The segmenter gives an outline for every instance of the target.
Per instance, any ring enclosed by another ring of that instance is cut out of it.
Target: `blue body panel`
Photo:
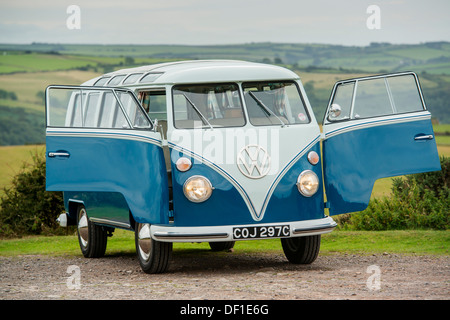
[[[113,221],[123,226],[130,224],[130,210],[127,201],[121,193],[115,192],[74,192],[66,191],[64,194],[64,203],[66,210],[71,218],[71,222],[75,224],[77,219],[75,210],[70,210],[69,202],[81,203],[85,206],[90,217],[94,217],[98,219]],[[131,229],[133,226],[129,225]]]
[[[352,128],[352,131],[340,133],[323,141],[324,159],[324,177],[327,200],[330,210],[330,215],[334,215],[364,210],[368,205],[374,183],[377,179],[401,175],[440,170],[440,163],[435,140],[414,140],[417,135],[433,135],[433,129],[430,119],[378,125],[360,129]]]
[[[79,137],[72,133],[71,136],[46,135],[47,152],[64,151],[71,155],[67,158],[52,158],[47,156],[47,167],[46,188],[50,191],[65,191],[65,196],[90,202],[84,204],[94,210],[88,212],[90,217],[105,218],[106,212],[105,208],[114,207],[107,218],[121,222],[129,222],[129,214],[130,210],[136,222],[145,222],[163,224],[168,223],[168,186],[163,153],[161,147],[154,143],[145,141],[142,137],[136,140],[130,139],[131,133],[124,139],[125,133],[120,137],[113,135],[107,137],[89,136],[87,132],[83,132]],[[126,211],[125,202],[129,209]]]
[[[322,180],[322,173],[321,162],[315,165],[310,164],[307,158],[308,152],[313,151],[320,155],[320,142],[317,142],[287,171],[276,187],[268,203],[265,218],[267,217],[267,222],[274,222],[281,217],[285,217],[286,221],[298,221],[316,219],[320,219],[324,217],[324,200]],[[311,170],[317,174],[320,183],[319,189],[316,194],[311,197],[305,197],[300,194],[296,185],[297,179],[300,174],[303,170]]]
[[[191,169],[186,172],[180,172],[173,167],[172,171],[174,210],[174,226],[203,226],[236,225],[298,221],[322,218],[324,217],[322,188],[313,196],[309,198],[301,195],[296,186],[297,178],[302,171],[308,169],[312,170],[318,175],[320,182],[322,175],[320,163],[315,166],[309,164],[306,153],[287,171],[274,188],[272,195],[266,197],[267,206],[263,218],[258,221],[254,220],[242,196],[233,184],[226,179],[219,173],[220,169],[213,164],[198,163],[191,158],[193,164]],[[194,175],[201,175],[207,177],[211,182],[214,188],[212,195],[205,203],[195,203],[188,200],[183,193],[183,185],[187,178]],[[172,149],[172,161],[176,161],[181,156],[189,157]],[[320,154],[320,144],[316,143],[311,149]]]

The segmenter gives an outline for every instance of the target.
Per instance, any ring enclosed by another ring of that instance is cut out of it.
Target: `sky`
[[[450,41],[450,1],[446,0],[312,0],[229,0],[225,1],[205,0],[150,0],[146,1],[130,0],[39,0],[0,0],[0,43],[12,43],[25,44],[35,42],[89,44],[168,44],[201,45],[234,44],[257,42],[294,43],[319,43],[362,46],[375,42],[405,43],[410,44],[437,41]],[[76,5],[79,11],[69,10],[71,5]]]

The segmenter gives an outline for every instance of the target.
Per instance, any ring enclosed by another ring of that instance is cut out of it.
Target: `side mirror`
[[[334,103],[335,104],[332,104],[329,110],[328,116],[330,120],[333,119],[335,119],[341,115],[341,108],[338,104]]]

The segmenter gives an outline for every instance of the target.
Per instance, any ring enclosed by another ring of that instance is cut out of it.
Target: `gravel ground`
[[[312,265],[295,265],[288,263],[283,254],[272,253],[245,255],[231,251],[224,253],[180,253],[174,252],[169,270],[163,274],[149,275],[142,272],[135,255],[112,256],[96,259],[86,259],[82,257],[23,256],[17,257],[0,257],[0,300],[129,300],[133,299],[172,300],[302,300],[316,299],[339,300],[343,299],[358,300],[429,300],[446,300],[450,298],[450,256],[420,256],[385,254],[366,256],[344,254],[320,255]]]

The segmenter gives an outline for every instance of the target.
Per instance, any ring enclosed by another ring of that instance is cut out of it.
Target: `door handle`
[[[52,158],[57,157],[66,157],[66,158],[70,157],[70,154],[67,152],[57,151],[59,152],[50,152],[49,151],[48,156]]]
[[[430,140],[434,138],[434,136],[432,135],[417,135],[419,136],[415,136],[414,140],[418,141],[423,140]]]

